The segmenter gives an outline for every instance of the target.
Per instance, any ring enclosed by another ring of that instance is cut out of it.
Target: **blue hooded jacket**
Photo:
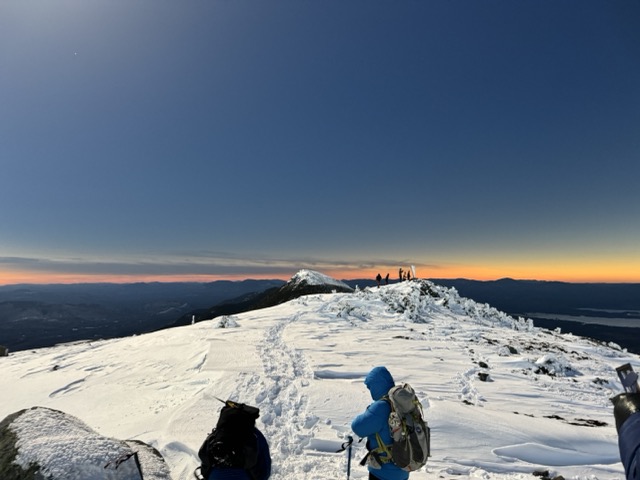
[[[388,419],[391,409],[389,403],[382,399],[395,384],[390,372],[384,366],[376,366],[367,375],[364,382],[370,392],[374,402],[369,405],[365,411],[354,419],[351,426],[353,432],[360,437],[367,437],[367,443],[371,451],[379,446],[376,439],[376,432],[387,446],[392,443],[388,423]],[[391,462],[383,463],[381,470],[369,466],[368,468],[371,473],[382,480],[405,480],[409,479],[409,473],[401,469]]]
[[[640,412],[633,414],[624,422],[619,431],[619,445],[620,455],[626,474],[627,480],[636,480],[640,479]]]

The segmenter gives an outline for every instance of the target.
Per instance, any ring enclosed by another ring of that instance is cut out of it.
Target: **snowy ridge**
[[[13,393],[0,404],[0,418],[31,405],[43,405],[75,415],[102,435],[122,439],[139,439],[158,449],[166,460],[174,480],[188,479],[197,464],[196,450],[215,423],[221,406],[215,397],[228,398],[258,406],[262,412],[257,424],[270,443],[273,460],[273,480],[342,478],[346,476],[346,453],[335,453],[350,431],[350,421],[371,402],[362,380],[373,365],[386,365],[397,380],[411,382],[423,404],[432,432],[432,455],[425,469],[410,478],[452,478],[531,479],[534,471],[578,479],[612,479],[624,477],[617,450],[617,437],[609,398],[622,391],[616,379],[615,366],[628,362],[640,369],[640,358],[617,347],[534,327],[528,319],[515,319],[490,307],[459,296],[456,291],[424,281],[412,281],[344,293],[308,295],[278,306],[226,317],[224,329],[220,319],[129,338],[69,345],[14,354],[1,360],[0,389]],[[356,463],[364,454],[364,442],[354,444],[351,479],[366,480],[367,472]]]

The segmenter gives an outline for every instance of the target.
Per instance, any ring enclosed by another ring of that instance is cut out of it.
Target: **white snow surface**
[[[614,367],[629,362],[638,370],[640,358],[613,345],[605,346],[583,338],[536,328],[530,320],[514,319],[488,306],[460,297],[456,291],[421,281],[409,281],[345,293],[310,295],[274,307],[134,337],[78,343],[15,353],[0,359],[1,418],[26,407],[45,406],[72,414],[105,437],[142,440],[160,450],[176,480],[193,478],[198,448],[216,421],[222,405],[215,397],[257,405],[262,412],[257,424],[270,443],[273,462],[273,480],[346,478],[347,452],[335,453],[350,432],[350,421],[372,401],[362,379],[373,366],[386,365],[397,382],[410,382],[421,400],[432,432],[432,455],[426,467],[410,475],[412,479],[441,478],[532,479],[532,472],[545,470],[568,479],[621,479],[625,477],[618,455],[616,430],[609,398],[622,391]],[[357,463],[365,454],[364,442],[354,441],[350,479],[367,479],[367,471]],[[19,445],[37,445],[38,436],[36,423],[20,429]],[[53,468],[67,469],[74,460],[67,455],[53,461]],[[20,455],[39,457],[38,449],[21,448]],[[481,381],[478,373],[488,373],[487,381]],[[440,296],[425,294],[429,288]]]

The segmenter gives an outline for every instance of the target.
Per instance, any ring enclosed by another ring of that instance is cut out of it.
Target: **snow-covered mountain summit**
[[[534,472],[547,477],[615,479],[624,477],[617,450],[617,437],[609,399],[622,390],[616,379],[615,366],[629,362],[638,370],[640,358],[615,346],[537,328],[528,319],[515,319],[489,306],[460,297],[457,292],[420,279],[345,293],[310,294],[276,306],[135,337],[73,344],[16,353],[0,359],[0,389],[8,394],[0,405],[0,418],[37,404],[74,415],[103,436],[143,441],[157,449],[167,461],[173,480],[189,479],[197,463],[196,451],[215,423],[221,404],[215,397],[229,398],[258,406],[262,412],[257,426],[265,433],[273,454],[273,480],[345,478],[347,461],[345,453],[335,453],[350,431],[351,418],[365,409],[371,400],[362,380],[373,365],[386,365],[397,380],[411,383],[422,401],[432,432],[432,456],[425,470],[412,474],[412,479],[465,477],[500,479],[531,479]],[[368,475],[356,462],[364,455],[364,442],[355,444],[351,478],[364,480]],[[18,442],[35,442],[35,438],[23,437]]]
[[[316,271],[306,269],[302,269],[293,276],[289,282],[291,285],[298,285],[319,286],[323,285],[331,287],[336,287],[350,291],[352,290],[350,286],[343,282]]]
[[[253,306],[255,308],[261,308],[274,306],[306,295],[315,294],[343,292],[353,292],[353,289],[347,284],[316,271],[303,269],[298,272],[283,286],[266,291]]]

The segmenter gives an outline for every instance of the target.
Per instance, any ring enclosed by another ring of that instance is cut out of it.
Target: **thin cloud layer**
[[[408,261],[373,261],[353,263],[306,258],[284,259],[242,258],[230,256],[197,254],[186,257],[150,257],[137,259],[105,258],[97,261],[91,257],[63,257],[55,258],[39,257],[0,257],[0,268],[5,271],[28,274],[40,273],[44,276],[67,275],[108,276],[150,276],[163,277],[186,276],[200,277],[204,276],[225,277],[263,278],[270,276],[274,278],[288,278],[294,272],[302,268],[311,268],[331,272],[340,272],[348,279],[375,268],[388,268],[395,275],[399,266],[409,265]],[[417,267],[426,267],[421,264]]]

